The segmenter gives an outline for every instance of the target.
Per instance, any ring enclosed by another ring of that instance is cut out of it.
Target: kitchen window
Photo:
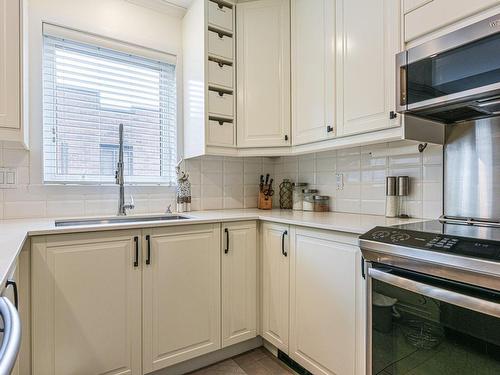
[[[175,185],[175,167],[177,156],[177,118],[176,73],[175,58],[170,55],[50,25],[44,24],[43,77],[43,131],[44,183],[79,184],[113,184],[118,152],[118,131],[120,123],[124,125],[124,166],[125,182],[131,184],[152,184]]]

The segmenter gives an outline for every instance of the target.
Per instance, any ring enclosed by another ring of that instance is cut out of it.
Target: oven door
[[[427,42],[398,54],[396,58],[397,72],[397,111],[406,112],[433,120],[448,123],[492,115],[500,110],[500,14],[436,39]]]
[[[374,263],[368,263],[368,303],[367,374],[372,375],[441,375],[445,374],[462,375],[487,375],[500,374],[500,292],[466,285],[410,271]]]

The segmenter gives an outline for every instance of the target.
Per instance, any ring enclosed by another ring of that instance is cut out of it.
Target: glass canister
[[[314,212],[326,212],[330,211],[330,205],[329,200],[330,202],[330,197],[328,196],[315,195],[314,198]]]
[[[280,189],[280,198],[279,196],[280,209],[292,209],[293,207],[293,185],[289,179],[284,179],[282,183],[281,183],[279,187]]]
[[[293,210],[303,210],[303,206],[304,190],[307,186],[307,183],[294,183],[293,186]]]
[[[306,189],[304,190],[303,209],[305,211],[314,211],[314,196],[318,194],[318,190],[316,189]]]

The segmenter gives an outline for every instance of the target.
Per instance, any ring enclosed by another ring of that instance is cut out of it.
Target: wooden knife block
[[[259,192],[258,205],[258,209],[267,210],[271,210],[272,208],[272,196],[266,198],[266,197],[264,193],[265,192]],[[264,187],[264,191],[268,188],[267,187],[267,186]]]

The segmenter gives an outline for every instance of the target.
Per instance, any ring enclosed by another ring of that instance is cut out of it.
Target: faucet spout
[[[135,205],[131,204],[126,205],[124,195],[124,133],[124,129],[123,124],[119,124],[119,150],[118,157],[117,168],[115,172],[115,181],[118,186],[119,184],[119,192],[118,211],[117,216],[126,216],[127,212],[127,209],[133,209]]]

